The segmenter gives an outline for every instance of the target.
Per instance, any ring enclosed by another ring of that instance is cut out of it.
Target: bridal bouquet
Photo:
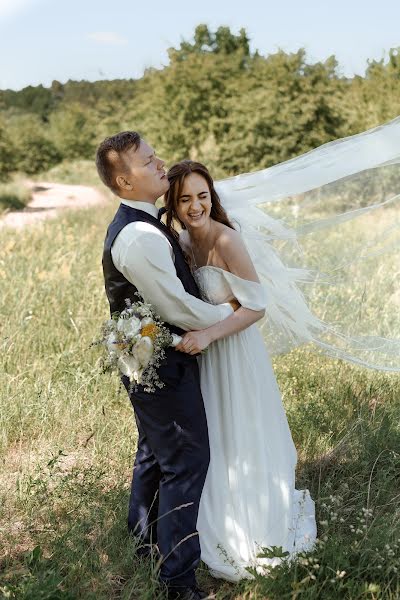
[[[107,351],[107,357],[102,362],[102,368],[103,372],[117,369],[129,378],[133,389],[139,384],[144,386],[146,392],[154,392],[156,388],[160,388],[164,386],[158,375],[157,370],[165,356],[165,348],[178,345],[181,340],[180,336],[171,333],[154,311],[151,305],[141,300],[133,302],[126,298],[126,308],[121,312],[115,312],[110,319],[103,323],[101,337],[94,344],[104,345]]]

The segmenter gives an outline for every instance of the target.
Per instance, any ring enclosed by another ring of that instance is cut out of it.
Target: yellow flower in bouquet
[[[151,323],[144,325],[143,328],[142,327],[141,332],[142,337],[149,337],[153,342],[154,343],[157,336],[160,330],[159,329],[155,323]]]

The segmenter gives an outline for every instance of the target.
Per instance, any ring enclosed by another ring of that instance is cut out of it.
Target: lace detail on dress
[[[233,294],[231,288],[226,280],[223,276],[222,270],[212,266],[205,266],[199,268],[194,271],[194,275],[202,297],[206,302],[213,304],[219,304],[227,302],[233,298]]]

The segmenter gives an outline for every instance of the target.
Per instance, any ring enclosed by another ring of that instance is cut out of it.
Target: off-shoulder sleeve
[[[268,304],[267,297],[264,287],[259,283],[243,279],[231,273],[225,271],[224,276],[230,287],[234,296],[243,307],[253,310],[264,310]]]

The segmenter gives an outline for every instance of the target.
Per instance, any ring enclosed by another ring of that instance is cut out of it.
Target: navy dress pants
[[[168,348],[166,363],[159,368],[158,373],[165,386],[153,393],[145,393],[141,387],[129,394],[134,409],[139,435],[137,452],[134,466],[128,518],[128,528],[144,544],[157,544],[161,557],[160,579],[170,586],[192,586],[196,583],[195,572],[200,560],[200,546],[196,526],[200,499],[209,463],[209,447],[206,417],[201,393],[198,367],[196,359]],[[129,392],[129,380],[123,376],[123,383]]]

